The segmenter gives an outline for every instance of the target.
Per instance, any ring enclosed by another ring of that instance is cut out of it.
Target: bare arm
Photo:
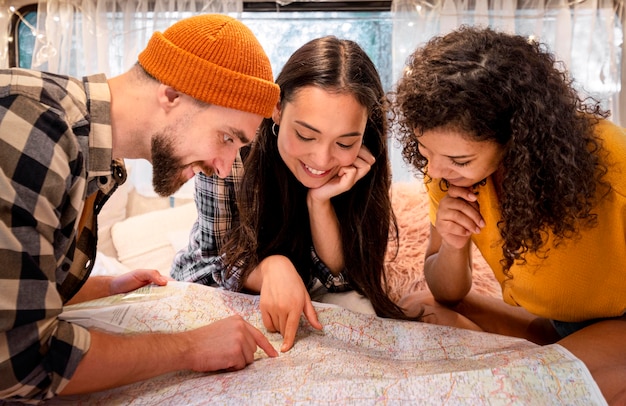
[[[504,335],[524,338],[541,345],[554,343],[560,338],[552,326],[550,320],[533,315],[523,308],[507,304],[501,299],[483,295],[472,290],[462,301],[451,308],[468,318],[481,327],[484,331]]]
[[[472,284],[471,239],[472,233],[479,233],[484,224],[475,196],[470,189],[450,186],[448,193],[441,201],[437,213],[436,225],[431,225],[429,244],[426,253],[424,272],[429,288],[436,300],[447,303],[460,301],[470,291]]]
[[[227,369],[241,369],[254,360],[254,354],[258,345],[270,356],[276,356],[277,352],[261,332],[238,316],[233,316],[203,327],[183,333],[164,334],[117,335],[90,329],[91,341],[90,348],[79,364],[72,378],[61,394],[85,393],[119,386],[143,380],[173,371],[190,369],[203,372]],[[89,278],[79,292],[70,302],[74,303],[131,291],[151,283],[165,285],[169,278],[165,278],[157,270],[137,270],[115,277],[98,276]]]
[[[65,304],[69,305],[104,297],[120,293],[126,293],[152,283],[162,286],[167,284],[167,281],[172,279],[163,276],[156,270],[141,269],[132,271],[122,275],[114,277],[110,276],[97,276],[89,277],[78,293]]]
[[[424,270],[425,278],[431,292],[437,301],[446,303],[455,302],[462,299],[469,291],[472,285],[471,254],[471,241],[469,240],[462,248],[458,249],[443,242],[436,228],[432,224],[430,227],[430,239],[426,254],[424,265]]]
[[[318,201],[309,194],[307,200],[311,231],[312,240],[316,253],[332,273],[336,276],[344,269],[344,264],[343,251],[338,220],[330,199],[323,201]]]
[[[351,165],[340,168],[336,177],[317,189],[310,189],[307,198],[312,239],[316,252],[319,257],[336,277],[344,268],[344,261],[339,222],[330,199],[351,189],[357,181],[364,177],[370,170],[376,160],[366,147],[362,145],[355,160]]]
[[[261,332],[238,316],[232,316],[200,328],[182,333],[162,334],[117,335],[91,330],[91,347],[83,358],[71,380],[61,393],[63,395],[92,392],[136,382],[177,370],[213,371],[222,370],[238,370],[253,362],[257,346],[261,347],[269,356],[276,356],[277,352]]]

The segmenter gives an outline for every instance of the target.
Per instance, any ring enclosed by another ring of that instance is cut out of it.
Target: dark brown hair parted
[[[387,113],[388,105],[376,68],[361,47],[354,42],[328,36],[310,41],[297,50],[288,60],[276,80],[281,89],[280,102],[283,106],[291,101],[301,88],[315,86],[328,91],[353,95],[359,103],[367,108],[368,116],[363,142],[377,160],[369,172],[348,191],[331,199],[339,221],[345,265],[344,273],[353,287],[369,299],[379,316],[405,318],[402,310],[389,299],[385,290],[384,265],[389,236],[397,238],[397,227],[390,200],[389,191],[391,180],[390,166],[387,149],[388,137]],[[312,240],[306,201],[307,189],[294,177],[279,155],[276,138],[272,133],[272,119],[265,119],[245,161],[244,168],[245,173],[237,199],[240,221],[225,245],[225,260],[230,273],[235,265],[241,268],[244,275],[248,275],[262,259],[275,254],[284,255],[292,261],[307,286],[311,279],[311,252]]]
[[[583,99],[574,89],[566,71],[559,68],[554,58],[543,45],[520,36],[499,33],[491,29],[463,27],[449,34],[434,38],[413,53],[394,92],[393,111],[398,120],[398,139],[402,143],[404,159],[428,179],[426,158],[420,154],[417,139],[424,131],[447,126],[463,133],[473,140],[496,142],[504,147],[503,174],[500,197],[502,218],[498,225],[502,239],[503,258],[501,262],[506,274],[515,261],[523,261],[527,252],[541,253],[546,244],[547,232],[552,231],[557,242],[576,236],[580,226],[594,224],[597,216],[592,212],[597,194],[611,187],[601,180],[608,169],[604,163],[601,143],[594,135],[594,127],[600,119],[608,116],[592,98]]]

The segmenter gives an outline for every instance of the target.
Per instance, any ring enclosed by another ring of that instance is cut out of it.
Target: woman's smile
[[[319,170],[307,165],[308,164],[302,163],[302,165],[306,172],[307,172],[316,177],[322,177],[327,175],[330,171],[331,170]]]

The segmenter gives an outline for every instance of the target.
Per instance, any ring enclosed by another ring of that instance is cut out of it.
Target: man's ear
[[[280,124],[281,110],[281,104],[280,100],[279,100],[274,108],[272,115],[272,118],[275,124],[278,125]]]
[[[170,86],[164,84],[160,84],[158,88],[158,96],[157,94],[159,104],[165,111],[169,111],[181,102],[182,94]]]

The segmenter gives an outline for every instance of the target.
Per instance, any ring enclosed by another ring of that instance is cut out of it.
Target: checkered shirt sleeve
[[[349,291],[353,289],[345,275],[345,271],[340,272],[337,276],[333,275],[329,268],[328,268],[318,256],[313,246],[311,248],[311,255],[313,275],[316,278],[325,286],[328,291],[333,293]]]
[[[198,213],[198,217],[192,228],[187,248],[178,252],[175,257],[171,271],[171,276],[176,280],[201,283],[207,285],[216,283],[232,290],[240,290],[235,287],[239,284],[240,275],[236,272],[228,278],[225,277],[226,271],[220,252],[225,236],[233,228],[233,223],[238,215],[235,192],[240,182],[243,171],[243,164],[239,155],[234,162],[231,174],[223,180],[216,175],[208,177],[202,173],[196,174],[195,187],[195,201]]]
[[[0,399],[33,402],[54,396],[65,387],[90,344],[90,333],[84,328],[58,319],[64,304],[80,287],[89,274],[95,253],[95,229],[88,225],[77,241],[77,220],[82,212],[86,193],[98,191],[97,181],[87,183],[87,172],[93,169],[99,179],[98,169],[103,161],[111,176],[111,146],[90,138],[93,124],[109,124],[96,121],[103,117],[96,111],[102,109],[108,119],[109,105],[106,78],[102,75],[81,81],[57,75],[16,69],[0,71],[0,264]],[[96,95],[105,99],[87,100],[90,84]],[[89,146],[91,141],[96,141],[94,151]]]

